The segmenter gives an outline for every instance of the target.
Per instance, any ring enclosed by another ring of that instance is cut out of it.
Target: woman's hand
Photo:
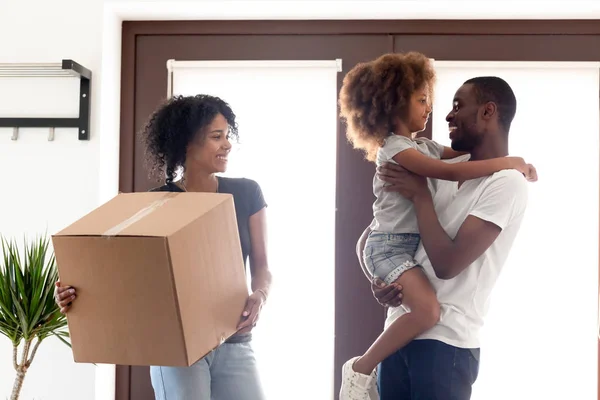
[[[55,303],[59,306],[61,314],[66,314],[69,310],[73,301],[76,299],[76,291],[74,287],[68,286],[61,286],[61,282],[57,281],[55,284],[55,288],[54,295]]]
[[[262,308],[266,301],[266,296],[263,291],[257,290],[252,293],[247,300],[245,308],[242,314],[240,322],[237,328],[238,329],[237,334],[242,334],[251,332],[255,326],[258,320]]]

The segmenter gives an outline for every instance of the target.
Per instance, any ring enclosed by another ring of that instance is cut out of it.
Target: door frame
[[[535,54],[525,52],[516,55],[509,60],[500,55],[498,61],[600,61],[600,49],[583,44],[567,45],[565,41],[552,41],[557,38],[582,37],[600,39],[600,20],[297,20],[239,21],[123,21],[122,30],[120,130],[120,147],[119,188],[120,192],[132,192],[134,183],[135,118],[136,42],[141,36],[150,35],[354,35],[389,35],[392,42],[392,48],[396,48],[395,39],[399,37],[414,35],[433,35],[444,36],[445,40],[467,36],[480,36],[491,37],[498,36],[543,37],[554,45],[537,48]],[[131,393],[131,368],[126,366],[116,366],[116,400],[129,400]],[[473,48],[472,53],[467,59],[477,60],[477,50]],[[598,381],[598,391],[600,400],[600,375]],[[600,344],[598,350],[598,362],[600,366]]]

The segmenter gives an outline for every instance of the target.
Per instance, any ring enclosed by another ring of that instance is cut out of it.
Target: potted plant
[[[16,373],[13,389],[10,399],[17,400],[21,391],[25,376],[32,363],[41,342],[49,336],[55,336],[70,347],[70,343],[66,340],[68,336],[66,317],[60,311],[54,300],[54,289],[58,274],[54,254],[49,254],[49,240],[45,238],[37,238],[31,242],[25,241],[23,249],[23,257],[21,257],[20,250],[14,241],[9,242],[0,236],[2,247],[2,257],[0,261],[0,333],[10,339],[13,345],[13,363]]]

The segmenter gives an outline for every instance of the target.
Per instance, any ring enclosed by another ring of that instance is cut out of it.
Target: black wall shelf
[[[51,64],[0,64],[0,78],[39,77],[76,77],[80,79],[79,103],[79,116],[76,118],[0,118],[0,127],[11,127],[15,129],[13,136],[13,140],[18,139],[18,128],[51,128],[50,140],[54,138],[53,128],[78,128],[78,140],[90,140],[90,112],[91,82],[92,74],[90,70],[72,60],[66,59],[61,63]]]

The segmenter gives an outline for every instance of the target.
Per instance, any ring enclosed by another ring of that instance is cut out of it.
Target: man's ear
[[[496,103],[492,102],[488,102],[484,105],[483,109],[482,118],[488,120],[496,116],[497,112],[497,107]]]

